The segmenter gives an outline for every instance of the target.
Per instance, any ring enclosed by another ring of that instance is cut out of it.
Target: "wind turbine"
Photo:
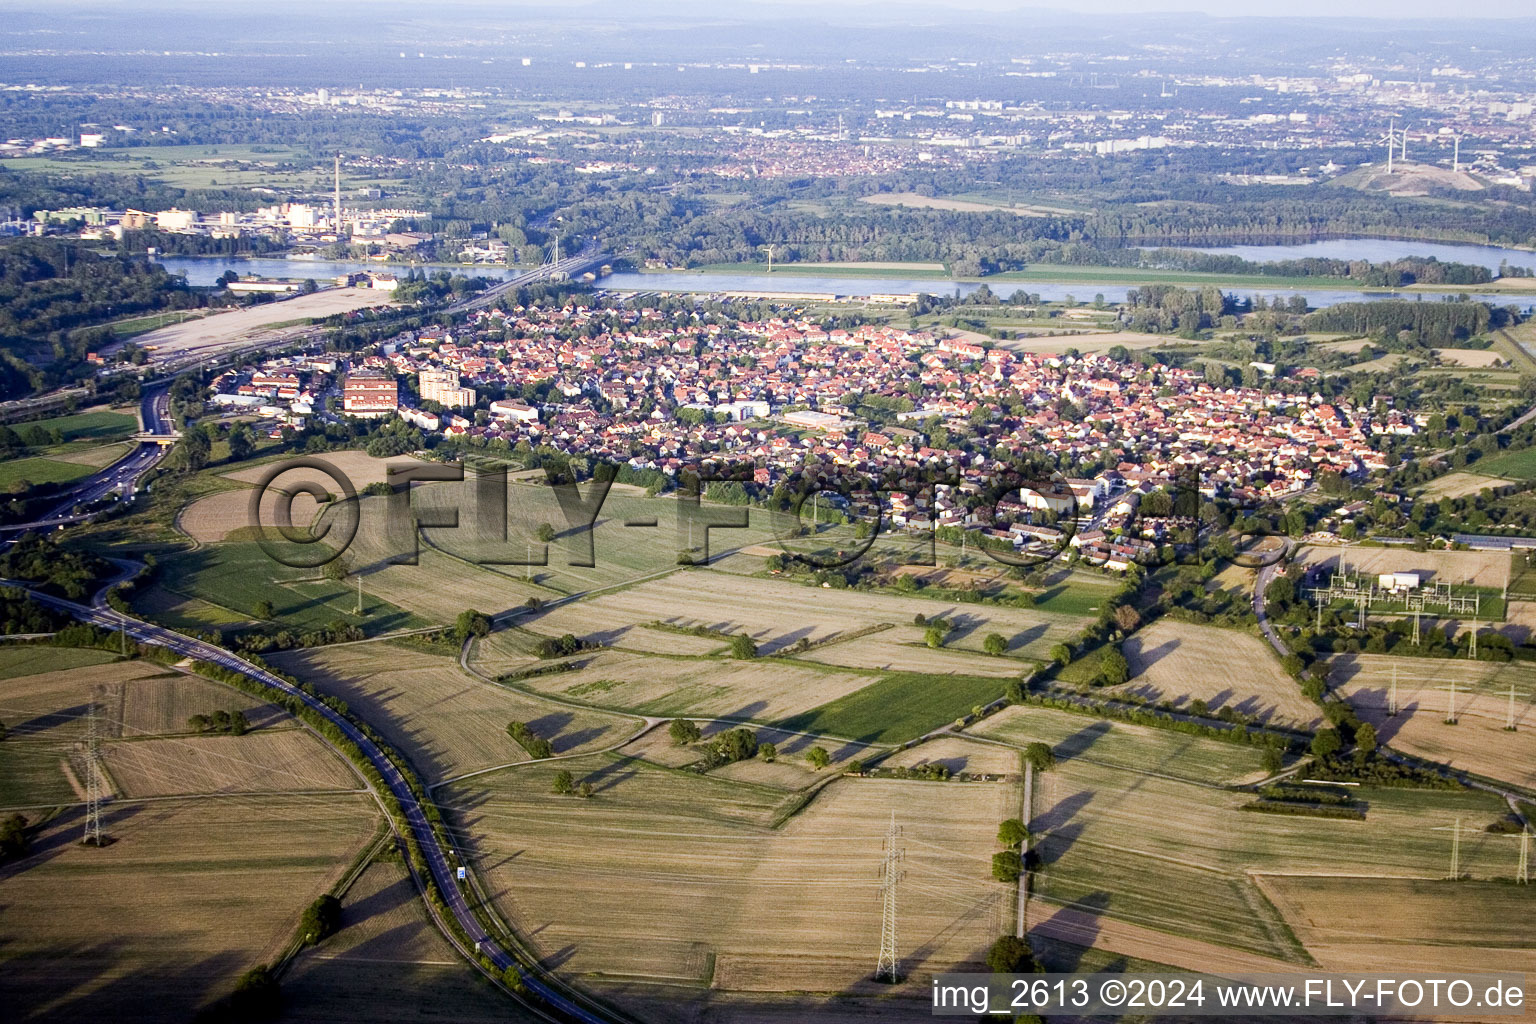
[[[1394,146],[1401,137],[1405,151],[1406,147],[1406,130],[1399,135],[1395,127],[1395,118],[1390,121],[1389,131],[1385,135],[1378,139],[1378,143],[1385,143],[1387,148],[1388,166],[1387,171],[1389,175],[1393,173]]]

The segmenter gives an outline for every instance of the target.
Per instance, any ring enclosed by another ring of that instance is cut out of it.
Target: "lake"
[[[601,279],[600,287],[615,290],[762,296],[775,293],[808,296],[866,296],[872,293],[927,293],[936,295],[971,294],[981,283],[879,276],[845,277],[795,274],[662,272],[650,273],[619,272]],[[275,277],[333,279],[344,273],[378,271],[405,274],[409,266],[364,262],[164,256],[156,260],[171,273],[184,275],[190,284],[209,286],[227,271]],[[1319,281],[1319,287],[1226,288],[1240,295],[1303,296],[1314,306],[1392,297],[1423,297],[1425,301],[1437,300],[1451,293],[1423,292],[1401,293],[1340,287],[1336,283]],[[1109,302],[1123,301],[1130,286],[1089,282],[991,281],[988,286],[1004,297],[1019,288],[1057,302],[1070,295],[1081,301],[1091,301],[1099,293]],[[443,270],[502,281],[525,272],[521,269],[492,266],[468,267],[425,265],[420,268],[430,273]],[[1534,300],[1528,296],[1473,294],[1471,300],[1528,307]],[[1232,247],[1295,250],[1306,246]],[[1481,248],[1442,245],[1448,249]],[[1516,252],[1512,250],[1483,249],[1489,252]]]

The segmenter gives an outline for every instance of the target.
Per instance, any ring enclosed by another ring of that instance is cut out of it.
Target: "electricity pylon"
[[[99,690],[91,703],[87,716],[87,729],[84,744],[84,766],[86,794],[86,816],[82,843],[99,847],[103,845],[100,815],[100,807],[104,785],[99,765],[99,716],[102,696]]]
[[[1442,826],[1435,831],[1452,831],[1452,837],[1450,869],[1449,880],[1460,880],[1459,855],[1460,837],[1461,831],[1460,818],[1458,817],[1450,828]]]
[[[881,887],[883,903],[882,935],[875,976],[876,980],[888,980],[893,984],[899,980],[898,962],[896,952],[896,890],[903,873],[899,867],[904,859],[904,851],[899,846],[902,830],[897,824],[893,809],[884,845],[884,856],[882,868]]]
[[[1392,678],[1388,709],[1389,716],[1395,717],[1399,713],[1398,682],[1397,667],[1394,663],[1392,673]]]
[[[1449,695],[1447,717],[1444,719],[1446,724],[1457,724],[1456,704],[1455,700],[1456,696],[1456,683],[1453,678],[1448,686],[1441,687],[1437,687],[1437,689],[1447,690]]]
[[[1511,683],[1508,695],[1508,703],[1505,730],[1513,732],[1517,730],[1515,710],[1517,691],[1515,685]]]

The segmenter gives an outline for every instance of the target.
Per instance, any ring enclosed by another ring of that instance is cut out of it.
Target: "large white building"
[[[461,387],[459,374],[456,370],[441,368],[422,369],[417,379],[421,400],[437,402],[448,408],[467,407],[473,406],[476,401],[476,393],[473,388]]]

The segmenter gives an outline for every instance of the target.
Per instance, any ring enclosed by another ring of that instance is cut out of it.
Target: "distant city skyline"
[[[933,0],[923,3],[881,0],[752,0],[717,11],[723,18],[748,20],[767,11],[800,9],[818,14],[879,8],[896,15],[919,11],[930,16],[951,12],[1084,14],[1089,15],[1193,13],[1217,17],[1250,17],[1474,20],[1536,17],[1529,0],[1485,0],[1473,9],[1449,9],[1442,0],[1249,0],[975,0]],[[619,4],[612,0],[572,0],[560,6],[550,0],[445,0],[444,9],[493,8],[503,12],[580,8],[627,9],[641,15],[669,10],[713,9],[699,0],[647,0]],[[129,0],[125,3],[106,5],[100,0],[51,0],[47,4],[22,1],[21,8],[43,7],[120,14],[138,9],[146,13],[161,13],[173,8],[195,8],[205,13],[236,13],[241,5],[200,0]],[[331,0],[327,8],[359,7],[377,10],[397,5],[388,0]],[[301,0],[269,0],[268,9],[311,7]]]

